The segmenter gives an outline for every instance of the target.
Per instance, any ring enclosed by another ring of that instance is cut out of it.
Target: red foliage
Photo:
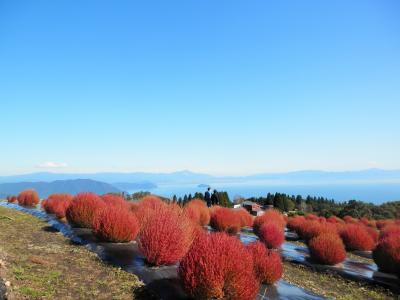
[[[384,238],[380,240],[377,246],[373,252],[373,258],[375,262],[378,266],[381,271],[391,273],[395,273],[400,276],[400,235],[389,235]]]
[[[148,218],[145,225],[140,233],[138,245],[140,250],[149,264],[159,266],[159,265],[172,264],[178,261],[186,254],[190,247],[193,239],[193,224],[187,217],[179,206],[172,204],[159,207],[153,211],[149,210]]]
[[[337,223],[343,223],[345,222],[341,219],[335,216],[332,216],[328,218],[327,221],[328,223],[332,223],[336,224]]]
[[[393,225],[394,223],[394,221],[392,220],[377,220],[376,223],[377,228],[380,229],[381,229],[388,225]]]
[[[371,222],[367,219],[369,218],[363,217],[359,219],[359,223],[361,223],[363,225],[368,226],[370,223]]]
[[[158,197],[150,195],[151,196],[145,196],[141,201],[134,203],[130,203],[129,206],[131,211],[135,214],[137,218],[140,222],[140,231],[144,229],[150,216],[153,212],[166,207],[168,205],[164,202]]]
[[[306,219],[312,221],[318,221],[319,219],[319,217],[313,214],[308,214],[307,216],[306,214]]]
[[[184,211],[187,217],[195,224],[200,225],[200,213],[196,208],[192,206],[186,206],[188,205],[184,206]]]
[[[103,209],[106,205],[100,197],[93,193],[78,193],[73,199],[70,205],[66,211],[66,216],[68,221],[77,227],[92,228],[93,224],[94,218],[97,212]]]
[[[303,216],[297,216],[290,219],[289,220],[287,224],[287,227],[291,230],[296,231],[297,229],[300,225],[301,224],[306,221],[305,217]]]
[[[241,220],[238,214],[235,213],[233,209],[222,207],[219,208],[214,210],[211,216],[210,225],[211,227],[217,231],[223,231],[229,234],[236,234],[240,231],[241,225]]]
[[[262,243],[258,242],[255,242],[248,244],[247,248],[252,255],[253,259],[254,272],[260,283],[268,284],[272,284],[279,280],[282,277],[283,271],[282,259],[278,253],[272,250],[267,249]]]
[[[354,224],[358,223],[358,219],[356,219],[350,216],[347,215],[343,217],[344,222],[350,224]]]
[[[233,211],[239,216],[240,220],[241,227],[250,227],[253,225],[253,221],[254,219],[252,215],[245,209],[243,208],[241,208]]]
[[[253,268],[252,257],[247,249],[237,238],[228,236],[224,233],[215,233],[207,234],[200,234],[194,242],[190,250],[180,263],[178,270],[179,276],[187,293],[194,299],[233,299],[254,300],[258,292],[259,286]]]
[[[370,251],[375,247],[375,243],[373,239],[368,232],[364,226],[353,224],[348,224],[340,234],[341,237],[346,247],[346,249],[351,250]]]
[[[42,201],[42,207],[47,213],[56,215],[56,217],[61,219],[65,217],[66,215],[66,211],[71,203],[73,198],[71,195],[67,194],[52,194],[46,200]]]
[[[31,189],[27,189],[29,190],[25,190],[20,193],[19,194],[17,198],[19,205],[25,206],[32,207],[36,206],[39,202],[39,197],[36,191],[35,191]]]
[[[108,206],[101,210],[95,215],[93,223],[93,232],[99,239],[110,242],[126,242],[133,241],[136,237],[139,231],[139,225],[138,221],[136,217],[133,213],[121,206],[116,206],[112,205]]]
[[[328,223],[329,222],[324,223],[320,223],[317,221],[307,221],[300,224],[296,232],[297,232],[299,236],[307,242],[313,238],[319,235],[324,234],[336,234],[337,232],[336,224]]]
[[[382,239],[390,235],[396,235],[400,236],[400,226],[396,225],[386,225],[381,231],[379,237],[379,239]]]
[[[205,226],[209,224],[210,220],[210,212],[207,206],[203,200],[197,199],[192,199],[184,208],[188,210],[188,214],[192,220],[199,224],[201,226]]]
[[[8,203],[16,203],[17,201],[17,197],[15,196],[7,196],[7,199]]]
[[[375,244],[378,242],[379,237],[379,233],[375,228],[369,227],[365,227],[366,230],[373,240]],[[399,233],[400,235],[400,232]]]
[[[329,265],[334,265],[343,261],[346,257],[346,253],[344,245],[340,237],[336,234],[322,234],[310,240],[309,247],[311,258],[319,263]]]
[[[258,235],[260,239],[260,241],[264,243],[267,248],[271,249],[275,249],[280,247],[284,241],[284,233],[283,229],[276,224],[277,223],[268,222],[264,223],[261,227],[258,232]]]
[[[261,216],[259,216],[254,219],[253,226],[253,230],[255,234],[258,234],[258,232],[262,225],[266,222],[271,222],[276,224],[283,229],[285,228],[286,224],[286,222],[283,216],[278,210],[274,209],[269,209]]]
[[[103,200],[107,205],[120,207],[127,210],[129,209],[129,203],[122,197],[118,195],[112,194],[105,194],[100,197],[103,199]]]

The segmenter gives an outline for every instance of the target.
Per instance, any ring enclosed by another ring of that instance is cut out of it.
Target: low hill
[[[4,198],[9,195],[15,195],[24,190],[30,188],[35,189],[39,194],[40,198],[45,198],[54,193],[65,193],[76,194],[80,192],[93,192],[99,194],[112,193],[110,192],[116,193],[121,192],[121,190],[107,183],[92,180],[88,179],[75,179],[73,180],[59,180],[51,182],[26,182],[8,183],[4,183],[0,184],[0,198]]]

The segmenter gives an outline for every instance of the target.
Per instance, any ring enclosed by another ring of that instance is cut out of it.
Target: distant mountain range
[[[142,172],[128,173],[54,173],[46,172],[9,176],[0,176],[0,198],[12,194],[16,194],[27,188],[33,188],[38,191],[41,197],[46,197],[51,193],[65,192],[73,194],[84,191],[89,191],[101,194],[112,192],[143,190],[149,191],[163,185],[180,185],[193,184],[199,187],[205,187],[211,185],[215,185],[228,187],[236,184],[255,184],[263,186],[314,186],[313,191],[319,185],[339,185],[348,186],[356,184],[360,185],[393,184],[397,187],[400,186],[400,170],[369,169],[360,171],[330,172],[324,171],[303,171],[280,173],[266,173],[247,176],[215,176],[187,171],[168,173],[146,173]],[[393,185],[389,188],[394,190]]]
[[[164,184],[206,184],[226,182],[233,182],[235,183],[257,181],[265,181],[270,183],[297,184],[334,184],[341,183],[345,184],[362,183],[400,183],[400,170],[367,169],[360,171],[350,171],[336,172],[312,170],[278,173],[265,173],[247,176],[214,176],[206,174],[187,171],[182,171],[170,173],[147,173],[143,172],[123,173],[54,173],[46,172],[7,176],[0,176],[0,183],[25,182],[49,182],[59,180],[88,179],[104,182],[111,184],[122,189],[149,188]]]
[[[4,198],[9,195],[16,195],[23,190],[32,188],[36,190],[41,198],[45,198],[54,193],[65,193],[76,194],[80,192],[93,192],[98,194],[113,193],[121,192],[121,190],[107,183],[92,180],[88,179],[77,179],[73,180],[59,180],[51,182],[26,182],[8,183],[4,183],[0,184],[0,198]]]

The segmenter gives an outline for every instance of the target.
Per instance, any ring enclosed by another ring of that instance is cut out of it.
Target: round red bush
[[[243,208],[240,208],[233,211],[239,216],[241,227],[252,227],[254,218],[253,217],[247,210]]]
[[[255,242],[248,244],[247,248],[253,257],[253,261],[254,271],[257,278],[260,283],[268,284],[272,284],[279,280],[282,277],[283,271],[282,259],[278,253],[272,250],[267,249],[261,242]]]
[[[189,212],[189,214],[190,218],[201,226],[205,226],[209,224],[210,220],[210,212],[207,206],[203,200],[197,199],[192,199],[185,207]]]
[[[319,217],[313,214],[308,214],[307,216],[306,214],[306,219],[310,221],[318,221],[319,219]]]
[[[258,232],[258,235],[260,239],[260,241],[264,243],[267,248],[272,249],[276,249],[280,247],[284,241],[284,230],[275,223],[271,222],[265,222],[261,227]]]
[[[389,225],[393,225],[394,223],[394,221],[392,220],[377,220],[376,223],[377,228],[379,229],[383,229],[385,226]]]
[[[255,299],[259,289],[259,285],[254,272],[253,267],[252,257],[245,247],[237,238],[229,236],[224,233],[213,233],[209,234],[203,233],[198,236],[187,254],[180,263],[178,270],[179,276],[188,295],[195,299],[236,299],[251,300]]]
[[[17,201],[17,197],[15,196],[7,196],[7,199],[8,203],[16,203]]]
[[[381,231],[379,235],[379,239],[382,239],[390,235],[396,235],[400,236],[400,226],[396,225],[386,225]]]
[[[129,203],[122,197],[118,195],[114,194],[105,194],[101,196],[101,197],[106,204],[112,206],[120,207],[127,210],[129,209]]]
[[[365,229],[371,237],[376,245],[377,241],[378,242],[379,237],[379,233],[375,228],[369,227],[365,227]]]
[[[307,221],[302,223],[301,223],[297,229],[296,233],[297,232],[299,236],[307,242],[313,238],[319,235],[324,234],[330,234],[328,233],[336,234],[337,230],[335,224],[329,223],[330,222],[322,223],[321,223],[317,221]]]
[[[103,209],[106,205],[100,197],[93,193],[78,193],[73,199],[71,203],[66,211],[66,217],[68,221],[72,224],[77,227],[92,228],[95,215],[98,211]]]
[[[297,229],[300,225],[301,224],[306,221],[305,217],[303,216],[295,216],[297,217],[290,218],[287,224],[287,227],[291,230],[296,231]]]
[[[354,218],[350,216],[347,215],[343,217],[343,221],[346,223],[350,224],[354,224],[358,223],[358,219]]]
[[[51,214],[55,214],[57,218],[61,218],[59,219],[65,218],[66,215],[66,211],[71,203],[73,198],[71,195],[67,194],[51,194],[46,200],[42,201],[42,207],[47,213]]]
[[[258,232],[260,228],[265,222],[269,222],[277,224],[277,225],[283,229],[285,228],[286,224],[286,222],[283,216],[278,210],[274,209],[268,209],[264,214],[255,218],[253,224],[253,230],[255,234],[258,234]]]
[[[210,225],[211,227],[217,231],[223,231],[229,234],[236,234],[240,231],[241,225],[241,221],[239,215],[234,212],[235,211],[229,208],[221,207],[220,208],[213,210],[213,212],[211,216]]]
[[[141,198],[143,199],[137,202],[129,203],[130,210],[135,214],[140,223],[140,232],[144,229],[146,225],[150,215],[155,211],[165,208],[168,205],[164,202],[158,197],[151,195]]]
[[[390,235],[380,240],[377,246],[373,252],[373,258],[375,262],[378,266],[381,271],[390,273],[394,273],[400,276],[400,235]]]
[[[358,225],[354,224],[348,224],[340,234],[341,237],[346,247],[346,249],[351,250],[370,251],[375,247],[375,243],[373,239],[365,228],[365,226]]]
[[[336,224],[337,223],[343,223],[345,222],[341,219],[335,216],[332,216],[328,218],[327,221],[328,223],[332,223]]]
[[[33,207],[40,203],[39,202],[40,200],[38,195],[37,192],[31,189],[27,189],[29,190],[25,190],[20,193],[19,194],[17,198],[19,205],[24,206]]]
[[[335,265],[345,260],[346,254],[345,248],[343,243],[339,236],[335,234],[322,234],[324,235],[319,235],[310,240],[309,245],[310,255],[312,259],[319,263],[329,265]]]
[[[147,262],[152,265],[166,265],[175,263],[181,259],[186,254],[190,247],[193,239],[193,224],[187,217],[183,211],[179,206],[171,204],[169,205],[161,206],[148,214],[148,218],[145,225],[140,234],[138,244],[140,250],[145,257]]]
[[[95,215],[93,223],[93,233],[100,239],[104,241],[113,242],[126,242],[133,241],[136,237],[139,231],[139,224],[137,219],[135,215],[131,212],[120,206],[115,206],[111,205],[101,210]]]

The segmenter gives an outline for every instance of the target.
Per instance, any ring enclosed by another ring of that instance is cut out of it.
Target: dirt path
[[[9,299],[134,299],[147,298],[146,290],[136,276],[125,272],[117,268],[107,265],[99,260],[96,255],[81,246],[72,245],[68,239],[48,227],[46,223],[32,216],[6,208],[0,206],[0,276],[11,283]]]

